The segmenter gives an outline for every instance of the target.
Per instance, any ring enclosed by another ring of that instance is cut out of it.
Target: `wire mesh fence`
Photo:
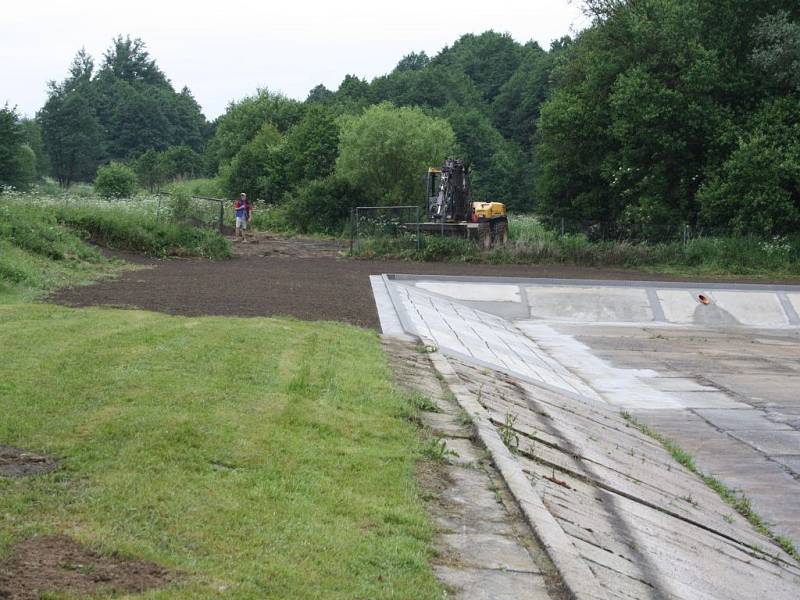
[[[182,197],[163,193],[159,193],[157,209],[158,213],[170,213],[172,217],[179,221],[198,227],[214,229],[222,233],[226,231],[225,218],[225,207],[226,203],[224,199],[201,196]]]

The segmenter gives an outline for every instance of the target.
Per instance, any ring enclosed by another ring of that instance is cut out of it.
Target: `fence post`
[[[359,214],[358,207],[356,207],[355,212],[355,247],[358,251],[360,242],[359,235]]]
[[[565,233],[565,226],[564,219],[562,216],[561,221],[561,236],[563,237]]]
[[[417,207],[415,212],[416,230],[416,248],[418,253],[421,247],[420,232],[420,220],[421,218],[420,213],[420,209],[421,208]]]
[[[222,234],[223,232],[224,210],[224,205],[223,200],[220,200],[219,203],[219,224],[218,222],[219,228],[219,233]]]

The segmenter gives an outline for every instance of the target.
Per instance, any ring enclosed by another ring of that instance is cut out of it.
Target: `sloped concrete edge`
[[[576,548],[553,516],[547,509],[527,478],[518,462],[513,457],[489,419],[487,412],[460,381],[455,371],[445,356],[438,352],[433,352],[429,356],[433,365],[455,397],[458,405],[471,416],[477,435],[489,452],[497,470],[503,478],[529,524],[560,574],[565,587],[575,600],[596,600],[608,598],[605,591]]]
[[[531,485],[518,462],[513,457],[489,419],[488,413],[461,382],[445,355],[437,350],[428,354],[434,367],[454,396],[459,406],[471,416],[478,437],[489,452],[494,464],[548,556],[561,576],[565,588],[574,600],[604,600],[608,598],[606,592],[577,549]],[[435,342],[418,332],[414,327],[387,276],[381,275],[390,302],[383,302],[378,307],[379,311],[394,311],[393,319],[398,320],[405,336],[411,335],[422,343],[436,348]],[[391,336],[392,330],[383,333]]]

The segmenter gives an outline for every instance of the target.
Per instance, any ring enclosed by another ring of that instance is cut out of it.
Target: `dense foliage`
[[[0,186],[9,186],[19,189],[25,189],[31,185],[36,177],[39,166],[36,154],[31,145],[28,138],[29,129],[19,119],[15,110],[6,106],[0,109]]]
[[[177,92],[149,55],[142,40],[120,37],[115,38],[97,72],[92,57],[80,50],[71,64],[68,77],[60,83],[51,82],[47,102],[36,117],[42,128],[44,146],[52,166],[52,173],[62,184],[93,179],[97,166],[110,160],[128,160],[149,150],[162,151],[175,146],[186,147],[195,152],[203,151],[210,127],[187,87]]]
[[[552,217],[641,224],[670,222],[711,225],[746,233],[783,233],[800,228],[800,156],[798,149],[800,106],[796,98],[800,60],[800,13],[795,2],[783,0],[734,1],[730,0],[588,0],[585,4],[596,20],[565,53],[553,72],[554,90],[541,108],[536,152],[541,174],[538,178],[539,211]]]
[[[583,0],[592,24],[573,39],[566,36],[544,49],[534,42],[520,44],[505,33],[466,34],[432,57],[421,51],[408,53],[391,72],[369,81],[348,74],[335,91],[316,85],[303,103],[265,89],[235,102],[212,124],[207,123],[188,90],[177,92],[138,39],[117,37],[97,70],[91,57],[79,51],[64,82],[51,84],[49,98],[35,120],[21,120],[8,107],[0,113],[0,182],[23,187],[48,171],[62,183],[93,180],[98,167],[114,159],[132,166],[141,186],[154,190],[167,183],[208,175],[204,188],[230,197],[244,190],[254,199],[273,205],[299,229],[317,228],[320,218],[300,216],[300,205],[340,223],[356,197],[370,203],[423,203],[423,171],[451,154],[470,162],[476,198],[504,201],[513,212],[535,211],[551,221],[642,231],[656,226],[678,231],[684,226],[763,235],[785,234],[800,230],[800,10],[794,0]]]

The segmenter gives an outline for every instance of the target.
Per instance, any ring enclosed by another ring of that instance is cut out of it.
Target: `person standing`
[[[242,192],[234,204],[234,208],[236,220],[235,229],[235,235],[234,239],[240,239],[245,242],[245,235],[248,223],[252,220],[252,209],[246,193]]]

